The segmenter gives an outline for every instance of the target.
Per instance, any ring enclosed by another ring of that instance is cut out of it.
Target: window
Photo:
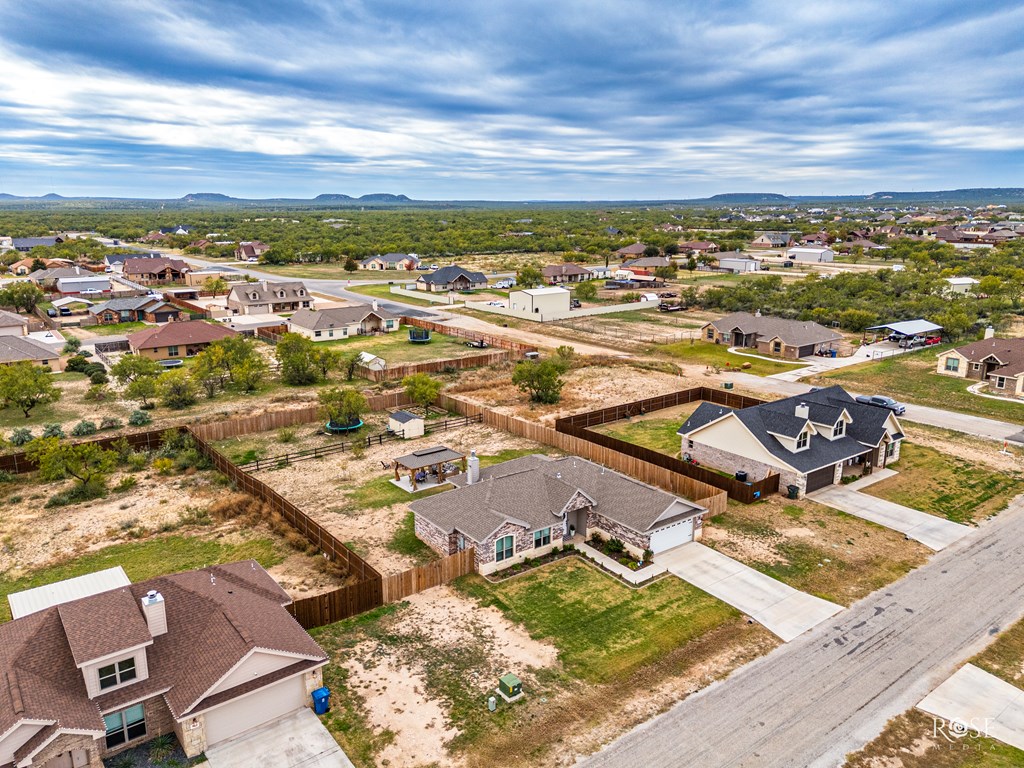
[[[534,547],[536,548],[548,545],[551,543],[551,528],[550,527],[534,532]]]
[[[782,349],[782,343],[779,341],[774,341],[772,347],[774,353],[781,353]]]
[[[947,357],[945,363],[945,371],[955,372],[959,370],[959,358],[951,357]]]
[[[299,289],[297,292],[298,296],[305,296],[305,292],[303,289]]]
[[[506,536],[497,540],[495,544],[495,558],[498,563],[512,557],[514,552],[514,540],[513,536]]]
[[[971,368],[976,371],[981,369],[981,364],[979,363],[972,363]]]
[[[316,338],[317,337],[318,338],[322,336],[322,332],[318,330],[314,332]]]
[[[694,447],[694,442],[692,439],[688,439],[687,442],[687,447],[692,450]]]
[[[167,353],[169,357],[175,357],[179,355],[179,346],[169,346],[167,349]]]
[[[996,378],[996,388],[1001,389],[1005,388],[1006,381],[1005,377],[1000,376]]]
[[[886,447],[886,453],[885,451],[887,457],[891,457],[895,454],[896,442],[889,442]]]
[[[328,331],[328,335],[329,337],[333,337],[334,335],[334,330],[332,329]]]
[[[144,708],[141,703],[122,711],[103,716],[106,730],[106,747],[109,749],[125,743],[142,737],[146,735]]]
[[[797,438],[796,447],[797,450],[802,450],[807,448],[809,439],[809,433],[805,430],[800,433]]]
[[[714,338],[714,329],[711,327],[709,327],[706,336],[708,340],[713,340]]]
[[[115,686],[127,682],[136,678],[136,666],[134,657],[133,657],[102,667],[98,670],[99,680],[101,690]]]
[[[845,432],[845,422],[840,419],[836,424],[834,428],[833,433],[835,437],[842,436]]]

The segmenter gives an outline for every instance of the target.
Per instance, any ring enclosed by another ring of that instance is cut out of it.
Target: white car
[[[491,301],[487,302],[487,306],[503,307],[505,306],[504,302],[500,301]]]
[[[249,263],[258,263],[258,261],[259,261],[257,257],[251,257],[245,260]]]

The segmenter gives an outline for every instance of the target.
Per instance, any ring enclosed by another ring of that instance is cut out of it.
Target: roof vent
[[[555,475],[556,479],[561,479],[562,477],[561,473],[560,471],[555,473],[557,474]]]

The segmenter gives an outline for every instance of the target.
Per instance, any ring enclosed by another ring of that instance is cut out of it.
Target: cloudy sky
[[[250,197],[394,192],[421,199],[638,199],[695,197],[733,191],[828,194],[1024,185],[1024,3],[871,1],[483,0],[0,0],[0,191],[32,195],[47,193],[164,197],[207,191]]]

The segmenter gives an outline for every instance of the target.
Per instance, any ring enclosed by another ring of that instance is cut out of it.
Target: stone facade
[[[85,764],[90,768],[104,768],[100,753],[102,742],[93,740],[90,736],[74,734],[62,734],[47,745],[33,757],[32,764],[41,766],[53,759],[67,752],[84,751],[89,761]]]
[[[205,752],[207,745],[206,740],[205,719],[203,714],[187,718],[183,722],[174,721],[174,732],[187,757],[194,757]]]
[[[790,345],[780,341],[780,351],[775,351],[773,340],[763,339],[758,339],[756,343],[756,349],[758,354],[786,359],[798,360],[802,356],[801,351],[806,355],[813,354],[815,344],[803,348]]]
[[[788,484],[797,485],[803,494],[806,484],[806,477],[800,473],[774,466],[721,449],[708,446],[697,441],[690,442],[683,438],[682,443],[682,452],[689,455],[701,464],[728,472],[746,471],[750,480],[760,480],[772,473],[780,473],[780,489],[784,490]]]
[[[455,534],[448,534],[438,527],[418,514],[414,514],[414,531],[418,539],[422,541],[443,557],[454,554],[457,545]]]
[[[505,523],[491,536],[476,545],[476,565],[479,573],[488,574],[523,561],[529,557],[538,557],[548,553],[556,546],[561,546],[563,537],[564,526],[561,520],[552,517],[550,544],[540,547],[534,547],[534,531],[511,523]],[[495,545],[498,539],[511,534],[514,538],[513,556],[500,562],[495,562]]]
[[[152,739],[165,734],[175,733],[175,721],[163,697],[159,696],[143,701],[146,729],[145,735],[139,738],[108,750],[101,741],[96,743],[101,746],[101,756],[104,758],[135,747]]]
[[[643,551],[649,548],[650,540],[649,535],[644,535],[613,521],[591,509],[588,513],[587,539],[594,533],[599,532],[606,538],[613,537],[623,541],[628,551],[638,557],[642,556]]]

